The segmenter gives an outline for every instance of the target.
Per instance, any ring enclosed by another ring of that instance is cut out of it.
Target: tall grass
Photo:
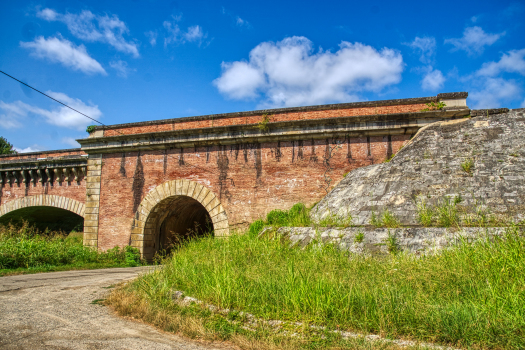
[[[66,236],[63,232],[49,231],[40,231],[24,222],[22,226],[0,226],[0,269],[4,270],[21,269],[46,269],[51,270],[55,267],[62,266],[82,266],[93,265],[90,267],[133,266],[137,266],[141,264],[139,251],[135,248],[127,247],[123,249],[116,247],[105,252],[99,252],[95,249],[83,246],[81,236]]]
[[[284,227],[282,226],[291,227],[301,227],[310,226],[311,222],[310,215],[309,216],[310,211],[303,203],[296,203],[289,211],[279,210],[273,210],[267,214],[266,220],[260,219],[253,222],[249,227],[248,234],[252,236],[257,235],[265,226]]]
[[[164,269],[140,277],[128,287],[148,305],[164,310],[173,309],[172,294],[177,290],[220,307],[250,312],[261,318],[305,322],[309,324],[325,325],[333,329],[354,330],[366,332],[377,332],[394,337],[402,336],[425,341],[439,342],[468,347],[518,349],[525,349],[525,239],[517,228],[509,228],[503,237],[490,240],[482,238],[475,243],[464,242],[437,255],[421,257],[403,254],[380,257],[354,256],[328,245],[321,247],[316,245],[302,250],[289,248],[279,240],[261,239],[248,235],[234,235],[227,240],[203,238],[188,243],[167,260]]]

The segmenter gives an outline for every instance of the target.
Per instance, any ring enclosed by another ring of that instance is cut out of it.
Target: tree
[[[8,142],[4,137],[0,137],[0,154],[13,154],[17,153],[16,150],[13,149],[13,145]]]

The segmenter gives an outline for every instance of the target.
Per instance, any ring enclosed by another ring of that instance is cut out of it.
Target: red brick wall
[[[199,183],[213,191],[220,199],[227,213],[231,227],[245,226],[254,220],[263,217],[272,209],[288,209],[295,203],[302,202],[309,206],[318,201],[343,178],[344,174],[356,168],[384,161],[390,151],[395,153],[411,135],[399,135],[388,137],[366,137],[346,139],[328,140],[311,140],[225,146],[219,146],[178,149],[171,149],[164,151],[140,151],[140,165],[138,152],[132,152],[104,155],[102,165],[98,247],[105,250],[116,245],[123,246],[129,243],[134,210],[147,193],[163,182],[176,179],[188,179]],[[331,170],[327,172],[326,162],[327,157]],[[325,171],[329,181],[324,177]]]
[[[76,200],[84,204],[86,200],[86,187],[84,178],[78,185],[76,181],[72,181],[69,185],[66,180],[60,184],[55,181],[52,186],[47,183],[43,184],[38,181],[35,186],[32,181],[27,187],[22,178],[20,178],[20,184],[16,184],[14,181],[4,184],[0,191],[0,205],[13,200],[29,196],[45,194],[50,195],[56,195],[65,197]]]
[[[426,104],[412,104],[410,105],[400,105],[357,108],[339,109],[312,111],[307,111],[273,114],[269,115],[272,122],[298,120],[332,118],[336,117],[355,116],[412,112],[418,112],[427,107]],[[197,121],[177,122],[162,124],[156,124],[140,126],[133,126],[104,130],[104,136],[114,136],[124,134],[133,134],[155,132],[188,129],[235,125],[254,124],[261,122],[263,115],[257,115],[242,117],[233,117],[218,119],[209,119]]]
[[[0,161],[15,160],[29,159],[42,158],[50,158],[61,157],[71,155],[85,155],[86,153],[80,150],[76,151],[62,151],[58,150],[58,151],[47,152],[35,153],[22,153],[10,155],[4,155],[0,156]]]

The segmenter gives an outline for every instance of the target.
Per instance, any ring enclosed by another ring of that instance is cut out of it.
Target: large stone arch
[[[0,205],[0,217],[12,211],[29,207],[42,206],[49,206],[64,209],[72,212],[84,218],[85,216],[85,204],[73,199],[56,195],[36,195],[16,199]]]
[[[206,210],[212,222],[215,236],[227,236],[230,234],[229,227],[228,216],[219,199],[213,192],[204,186],[193,181],[183,179],[168,181],[158,186],[147,194],[138,207],[134,217],[131,233],[131,246],[137,247],[141,252],[144,258],[148,259],[152,258],[155,251],[155,231],[156,227],[153,222],[156,218],[165,208],[165,206],[170,205],[170,200],[179,197],[188,197],[193,199],[200,203]]]

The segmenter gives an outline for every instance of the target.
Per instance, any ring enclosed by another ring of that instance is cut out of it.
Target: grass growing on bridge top
[[[333,329],[376,333],[388,336],[450,344],[456,346],[489,349],[525,349],[525,238],[518,229],[509,228],[504,237],[470,243],[466,242],[436,255],[420,257],[402,254],[380,257],[352,256],[329,245],[323,246],[310,245],[304,250],[290,249],[278,239],[262,239],[247,235],[235,235],[227,239],[202,238],[188,243],[167,260],[164,268],[143,276],[127,286],[112,302],[122,314],[137,316],[174,332],[181,331],[192,337],[238,340],[239,335],[251,341],[267,342],[262,348],[282,348],[282,338],[263,329],[251,332],[242,328],[242,317],[236,312],[243,311],[268,320],[279,320],[324,326]],[[303,328],[292,330],[303,336],[294,338],[295,345],[287,348],[328,348],[332,346],[349,347],[333,336],[323,338]],[[220,316],[198,306],[185,308],[173,303],[173,294],[176,290],[214,305],[235,310],[227,316]],[[185,317],[198,326],[187,328],[184,324]],[[126,304],[121,300],[126,295],[134,301]]]
[[[141,264],[139,251],[135,248],[129,247],[122,249],[118,247],[111,249],[106,252],[99,252],[95,249],[83,246],[81,235],[67,235],[62,232],[52,231],[41,231],[25,223],[20,226],[9,225],[0,227],[0,276],[12,274],[77,269],[85,269],[115,267],[137,266]]]

